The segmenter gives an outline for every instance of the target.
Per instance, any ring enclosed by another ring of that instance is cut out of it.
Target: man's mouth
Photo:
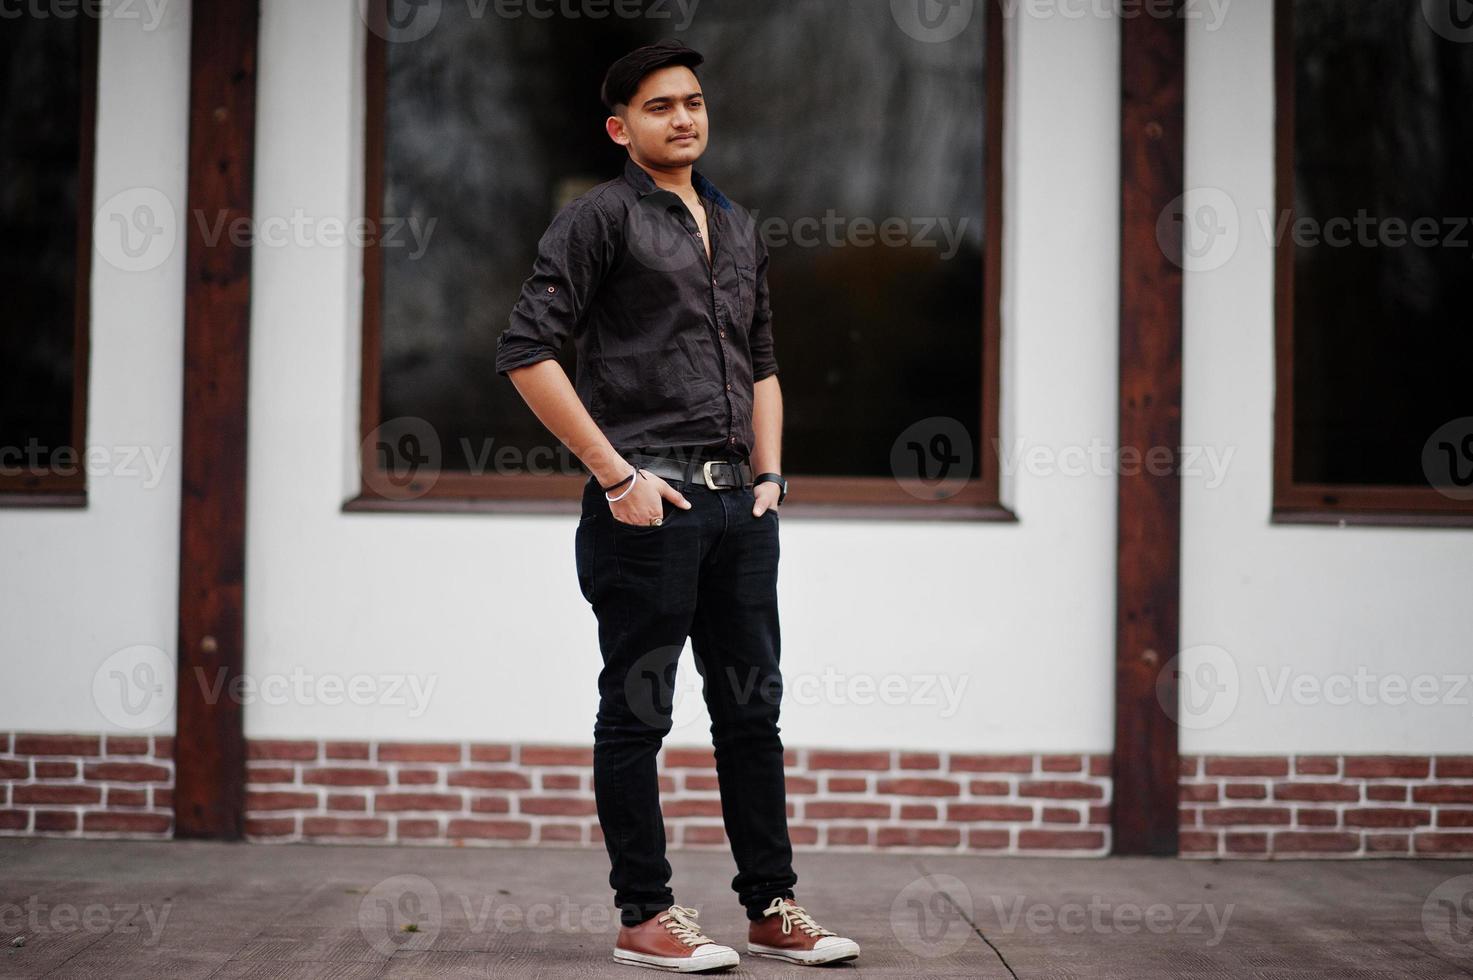
[[[680,134],[672,138],[672,141],[693,141],[697,138],[697,134],[691,133],[684,134]]]

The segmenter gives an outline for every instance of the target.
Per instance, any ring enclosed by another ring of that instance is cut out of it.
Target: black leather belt
[[[655,455],[638,452],[623,453],[624,458],[633,465],[666,479],[704,485],[713,490],[745,488],[753,484],[754,474],[748,459],[716,456],[702,460],[699,453],[684,453],[676,455]]]

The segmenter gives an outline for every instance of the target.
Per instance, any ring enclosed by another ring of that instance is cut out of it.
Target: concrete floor
[[[609,959],[617,924],[606,887],[607,863],[602,850],[232,844],[0,838],[0,978],[173,978],[551,978],[656,976]],[[816,970],[743,955],[742,965],[714,976],[771,978],[820,976],[1022,978],[1434,978],[1473,977],[1473,861],[1214,862],[1167,859],[1050,859],[799,852],[797,897],[820,921],[860,942],[859,960]],[[725,851],[680,851],[671,853],[677,902],[698,907],[707,934],[744,952],[745,919],[728,885],[735,870]]]

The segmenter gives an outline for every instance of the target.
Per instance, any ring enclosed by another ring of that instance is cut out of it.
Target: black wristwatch
[[[781,505],[786,497],[788,486],[787,481],[780,474],[772,472],[767,472],[756,476],[753,483],[754,488],[759,484],[766,482],[770,482],[777,483],[780,487],[780,494],[777,504]]]

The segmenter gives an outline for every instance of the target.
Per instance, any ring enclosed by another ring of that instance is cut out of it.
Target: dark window
[[[95,69],[95,17],[9,17],[0,36],[0,230],[0,286],[6,306],[0,340],[0,503],[81,503],[85,489],[84,448],[88,278],[90,245],[92,123]]]
[[[708,57],[700,69],[713,131],[698,168],[756,216],[771,252],[769,275],[775,343],[785,404],[783,469],[803,479],[805,502],[920,504],[895,477],[935,478],[948,457],[971,481],[943,502],[976,509],[995,502],[997,370],[995,256],[1000,65],[996,4],[978,3],[959,34],[942,40],[902,29],[888,2],[704,0],[688,24],[675,22],[682,5],[653,3],[644,17],[549,17],[502,16],[448,3],[424,34],[389,0],[400,41],[370,33],[369,215],[404,223],[403,244],[372,244],[365,259],[364,494],[384,496],[384,470],[403,463],[395,446],[412,445],[435,474],[401,497],[577,498],[582,470],[493,368],[494,349],[547,224],[567,199],[621,172],[628,155],[605,136],[598,87],[607,64],[633,46],[675,34]],[[573,375],[573,349],[568,343],[559,361]]]
[[[1294,210],[1280,237],[1278,472],[1276,500],[1280,510],[1412,512],[1469,509],[1473,494],[1457,486],[1473,484],[1473,386],[1467,379],[1473,344],[1467,316],[1473,302],[1473,113],[1473,44],[1469,29],[1437,13],[1458,5],[1372,0],[1295,0],[1280,22],[1280,207]]]

